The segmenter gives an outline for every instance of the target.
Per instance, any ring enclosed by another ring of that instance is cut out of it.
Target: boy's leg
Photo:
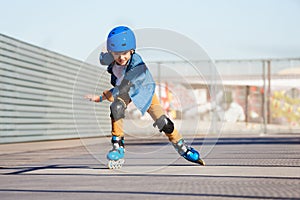
[[[124,117],[115,119],[114,112],[112,109],[115,109],[111,107],[112,112],[110,116],[111,117],[112,131],[112,136],[120,137],[124,137],[123,124],[123,118]],[[122,101],[126,106],[127,108],[127,105],[131,102],[130,99],[125,99],[127,100]],[[126,114],[124,113],[122,114],[120,115],[122,115]],[[125,113],[125,108],[124,111]],[[118,111],[116,112],[118,113]],[[116,114],[118,115],[120,114]]]
[[[111,122],[112,128],[111,132],[112,136],[120,137],[124,137],[123,126],[123,119],[120,119],[116,121],[112,118],[111,117]]]
[[[113,114],[112,116],[112,112],[110,116],[111,118],[111,123],[112,127],[111,132],[112,136],[121,137],[119,138],[124,137],[123,128],[123,118],[115,120]],[[114,98],[110,90],[105,90],[102,95],[105,96],[106,99],[111,102],[114,102]],[[123,100],[125,101],[126,106],[130,103],[130,99]]]
[[[152,100],[152,102],[149,109],[147,111],[155,122],[160,118],[163,116],[165,116],[164,113],[164,111],[162,107],[156,94],[154,94]],[[165,133],[167,137],[168,137],[170,142],[175,143],[177,143],[181,138],[182,140],[182,135],[174,128],[172,132],[170,131],[172,133]]]
[[[161,132],[163,131],[169,139],[169,140],[173,145],[177,152],[182,156],[189,161],[200,164],[201,165],[205,165],[204,161],[200,158],[200,155],[196,150],[189,146],[187,146],[181,134],[174,127],[174,125],[172,121],[165,115],[163,110],[157,97],[155,93],[152,99],[152,102],[148,111],[154,121],[155,121],[154,126],[157,126]]]
[[[124,137],[123,124],[123,120],[125,112],[125,110],[127,106],[130,102],[130,98],[124,99],[122,99],[118,97],[118,99],[113,99],[112,100],[113,102],[110,107],[111,113],[110,115],[111,119],[112,130],[111,131],[112,137],[111,141],[113,149],[109,151],[107,155],[107,159],[109,160],[108,166],[111,170],[112,169],[120,168],[124,162],[124,151],[125,153],[124,144]],[[106,97],[110,97],[110,94],[112,98],[113,98],[111,94],[107,93],[106,92]]]

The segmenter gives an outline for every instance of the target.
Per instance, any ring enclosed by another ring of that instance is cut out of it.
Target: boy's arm
[[[111,53],[107,52],[106,48],[105,47],[101,50],[103,51],[100,53],[99,61],[100,59],[100,64],[103,65],[110,65],[114,60],[114,59]]]

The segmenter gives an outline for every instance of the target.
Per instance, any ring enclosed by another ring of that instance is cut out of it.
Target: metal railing
[[[225,128],[228,123],[230,126],[222,131],[229,132],[254,131],[266,134],[275,132],[279,133],[292,132],[300,132],[300,57],[295,58],[246,59],[236,60],[224,60],[208,61],[214,63],[216,67],[216,72],[222,78],[214,83],[223,87],[217,87],[223,94],[223,100],[219,102],[219,106],[226,113],[230,105],[233,101],[241,106],[245,115],[245,119],[241,121],[229,122],[224,119],[218,119],[223,122]],[[210,94],[213,80],[206,80],[198,74],[196,75],[191,74],[185,76],[185,85],[188,85],[195,90],[205,90],[207,94],[205,101],[201,103],[203,105],[191,105],[194,116],[203,122],[204,117],[206,121],[211,119],[200,115],[210,115],[210,111],[202,112],[204,106],[211,103]],[[189,61],[152,61],[151,66],[154,70],[157,81],[168,84],[170,90],[182,82],[179,77],[165,76],[162,74],[168,74],[162,69],[157,66],[165,66],[169,69],[173,69],[177,70],[177,74],[181,73],[181,69],[191,68]],[[210,71],[205,69],[206,66],[203,61],[199,61],[199,69],[203,68],[206,73]],[[178,93],[179,95],[188,93],[187,88],[185,92]],[[186,97],[181,97],[182,103]],[[176,91],[173,90],[175,96]],[[197,64],[197,61],[192,62]],[[195,99],[199,98],[196,95]],[[191,101],[186,104],[191,104]]]

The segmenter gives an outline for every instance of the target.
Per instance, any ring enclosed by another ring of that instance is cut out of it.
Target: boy
[[[164,132],[178,153],[187,160],[201,165],[205,165],[204,161],[200,158],[200,154],[194,149],[186,145],[184,140],[175,128],[173,122],[165,115],[163,110],[155,93],[155,83],[148,69],[140,56],[135,52],[136,46],[136,41],[134,33],[130,28],[123,26],[119,26],[113,29],[112,29],[107,38],[107,48],[108,52],[101,52],[100,57],[100,63],[103,65],[108,65],[107,71],[111,74],[111,84],[115,87],[110,90],[106,90],[100,96],[90,95],[86,95],[85,98],[95,102],[101,102],[105,99],[113,103],[110,105],[112,129],[112,138],[111,140],[113,148],[108,152],[107,157],[109,161],[108,166],[111,169],[120,168],[124,162],[124,143],[123,120],[127,106],[132,100],[135,105],[143,114],[147,111],[154,121],[153,126],[158,128],[160,132]]]

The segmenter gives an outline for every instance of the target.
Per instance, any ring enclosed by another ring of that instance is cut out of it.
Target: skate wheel
[[[124,159],[121,159],[117,160],[109,160],[108,163],[108,168],[111,169],[118,169],[122,168],[123,165],[125,161]]]

